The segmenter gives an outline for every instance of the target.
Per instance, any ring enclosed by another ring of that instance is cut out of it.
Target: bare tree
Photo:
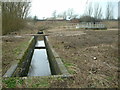
[[[73,18],[75,19],[79,16],[77,14],[73,14]]]
[[[34,26],[37,21],[38,17],[35,15],[34,18],[33,16]]]
[[[109,20],[114,18],[113,15],[113,6],[111,2],[108,2],[106,8],[106,19]]]
[[[63,12],[59,14],[58,13],[58,17],[60,17],[66,20],[67,18],[67,12],[65,11]]]
[[[2,20],[3,30],[3,34],[5,34],[12,31],[18,30],[24,27],[25,24],[25,20],[28,14],[28,12],[30,8],[30,3],[28,2],[2,2]]]
[[[72,18],[74,14],[74,12],[73,8],[69,8],[67,12],[67,16],[69,16],[69,19],[73,19]]]
[[[94,8],[94,18],[97,19],[101,19],[102,17],[102,9],[98,3],[95,3]]]
[[[67,19],[67,12],[65,10],[63,13],[63,19]]]
[[[87,5],[84,15],[85,13],[85,16],[92,16],[93,12],[93,10],[92,3],[89,3],[88,7]]]
[[[57,13],[55,9],[52,14],[53,18],[56,19],[57,15]]]

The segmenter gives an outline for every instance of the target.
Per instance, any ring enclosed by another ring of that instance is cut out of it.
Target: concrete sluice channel
[[[39,42],[38,40],[35,46],[34,52],[32,57],[31,64],[29,68],[28,76],[50,76],[51,74],[50,66],[49,63],[47,54],[46,50],[44,40],[40,40]],[[45,48],[45,49],[39,49],[41,48]]]
[[[21,59],[17,62],[11,65],[11,66],[7,71],[3,77],[25,77],[29,76],[27,77],[34,76],[47,76],[64,77],[69,77],[71,76],[68,72],[61,59],[57,53],[55,51],[50,43],[49,38],[48,40],[48,36],[42,36],[36,35],[34,36],[33,36],[29,42],[29,45],[22,56],[21,55]]]

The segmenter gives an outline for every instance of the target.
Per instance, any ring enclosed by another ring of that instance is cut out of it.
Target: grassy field
[[[118,62],[118,51],[117,53],[118,47],[118,31],[116,30],[89,30],[71,31],[65,30],[60,32],[56,30],[56,33],[54,29],[54,32],[50,31],[52,32],[48,31],[52,34],[49,37],[52,44],[56,51],[58,52],[62,59],[65,65],[70,73],[75,75],[73,82],[75,83],[69,84],[65,82],[61,85],[56,81],[54,84],[60,85],[59,87],[63,87],[61,86],[67,84],[68,87],[83,87],[81,88],[88,87],[99,87],[97,88],[104,87],[117,87],[118,85]]]
[[[26,37],[19,38],[7,37],[3,37],[3,65],[3,73],[10,67],[10,63],[14,60],[16,60],[17,56],[22,52],[23,52],[25,47],[27,46],[27,42],[31,36],[26,36],[26,34],[35,34],[42,28],[45,32],[45,33],[49,35],[48,37],[53,47],[57,53],[58,53],[67,69],[68,69],[69,73],[73,75],[74,76],[70,78],[50,77],[23,77],[3,78],[3,87],[6,88],[58,88],[113,88],[118,87],[118,30],[115,29],[111,30],[88,30],[72,29],[66,28],[63,26],[68,26],[68,28],[71,24],[67,22],[45,22],[43,25],[43,22],[37,22],[32,28],[32,30],[29,26],[30,29],[23,31],[13,32],[5,36],[18,35],[24,36]]]

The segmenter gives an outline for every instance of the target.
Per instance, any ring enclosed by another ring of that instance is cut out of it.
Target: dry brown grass
[[[12,63],[13,62],[19,60],[19,58],[18,58],[20,54],[23,54],[25,49],[26,47],[27,49],[28,43],[31,37],[3,37],[2,42],[2,72],[3,76],[5,73],[10,67]]]
[[[93,88],[91,87],[100,88],[113,88],[118,87],[118,77],[117,79],[118,73],[118,55],[117,51],[118,51],[117,45],[118,43],[118,39],[117,34],[118,36],[118,31],[116,30],[75,30],[64,29],[60,26],[69,25],[71,24],[65,24],[65,22],[56,24],[57,23],[52,23],[48,25],[53,29],[45,30],[46,34],[49,34],[49,38],[53,47],[60,56],[63,62],[67,68],[70,73],[74,76],[70,78],[54,78],[46,77],[48,78],[34,77],[29,77],[23,80],[22,84],[13,85],[16,87],[25,88],[27,87],[32,88],[44,88],[48,87],[55,88],[76,88],[80,87],[85,88]],[[8,39],[4,39],[3,41],[5,45],[4,50],[7,53],[3,54],[7,56],[7,58],[9,57],[8,61],[15,59],[15,55],[14,57],[13,54],[14,50],[10,50],[15,47],[17,47],[20,43],[24,42],[24,40],[18,41],[20,40],[14,41],[15,39],[12,40],[12,42]],[[37,22],[35,27],[33,29],[26,31],[17,32],[16,31],[17,35],[23,35],[32,33],[36,33],[38,28],[40,25],[43,26],[47,24],[42,22]],[[9,87],[6,85],[8,85],[13,82],[8,78],[7,77],[6,82],[3,83],[4,87]],[[10,83],[6,83],[9,79]],[[98,59],[94,59],[95,56]],[[8,46],[12,48],[6,48],[8,47]],[[11,34],[15,35],[14,33]],[[5,41],[8,40],[8,42]],[[15,43],[15,44],[12,43],[16,42]]]
[[[90,87],[101,88],[111,88],[118,87],[118,66],[118,52],[117,54],[118,47],[117,49],[118,40],[117,36],[118,34],[117,30],[104,30],[98,31],[90,30],[78,31],[77,30],[77,35],[73,35],[76,31],[71,31],[71,33],[67,31],[61,31],[61,33],[56,30],[56,31],[54,29],[54,32],[50,32],[52,33],[49,37],[52,44],[55,49],[59,54],[63,61],[66,65],[69,72],[74,74],[75,76],[72,81],[73,83],[69,83],[71,82],[71,80],[64,80],[62,83],[58,81],[54,81],[55,87],[72,87],[70,88],[76,87],[80,87],[85,88]],[[56,33],[57,32],[58,33],[57,37],[55,33]],[[94,57],[98,58],[94,60]],[[85,33],[87,34],[84,34]],[[63,85],[65,86],[62,86]]]
[[[118,21],[103,21],[103,25],[104,23],[107,27],[108,28],[118,28]]]

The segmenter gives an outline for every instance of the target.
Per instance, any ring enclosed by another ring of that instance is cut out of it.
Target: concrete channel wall
[[[13,62],[11,66],[4,75],[3,77],[9,77],[18,76],[19,77],[26,76],[28,72],[31,61],[32,56],[36,41],[35,37],[32,37],[28,43],[29,43],[28,46],[25,51],[24,54],[18,56],[19,58],[19,60],[15,62]]]
[[[3,77],[26,77],[28,73],[29,69],[29,68],[33,54],[35,46],[35,45],[37,41],[38,36],[34,36],[34,38],[33,36],[29,42],[29,44],[24,53],[19,60],[19,62],[14,62],[10,68],[9,70],[8,68],[8,70]],[[53,76],[65,75],[65,77],[67,76],[68,78],[70,74],[68,72],[61,59],[59,56],[54,50],[51,45],[47,36],[44,36],[44,39],[46,47],[48,58],[50,65],[51,72]]]
[[[35,37],[32,37],[30,41],[29,40],[29,44],[25,51],[23,55],[19,61],[17,69],[15,71],[12,76],[16,76],[20,77],[27,76],[29,69],[29,68],[31,61],[33,53],[35,47],[36,41]]]
[[[48,56],[51,69],[52,75],[70,75],[68,72],[61,59],[59,56],[52,47],[49,40],[47,36],[45,36],[44,39],[47,51]]]

